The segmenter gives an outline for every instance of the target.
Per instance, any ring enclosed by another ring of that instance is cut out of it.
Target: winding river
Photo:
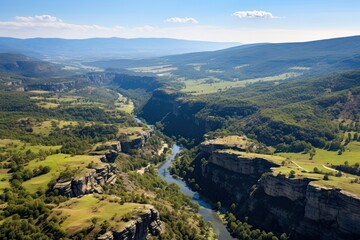
[[[187,186],[185,182],[179,179],[175,178],[170,174],[168,169],[170,166],[172,161],[175,157],[178,152],[182,151],[178,145],[174,144],[172,147],[172,151],[171,156],[167,157],[166,162],[160,167],[158,171],[158,175],[164,180],[169,183],[173,183],[177,184],[180,188],[181,192],[186,195],[191,197],[193,201],[200,205],[200,209],[199,212],[205,221],[212,223],[214,231],[218,237],[219,240],[226,240],[235,239],[230,234],[221,220],[218,216],[216,212],[213,210],[214,204],[207,200],[198,193],[193,191]]]
[[[198,193],[193,191],[187,186],[185,182],[180,179],[174,177],[170,174],[168,169],[176,155],[182,150],[176,143],[172,147],[172,151],[171,155],[167,157],[166,161],[158,170],[158,175],[169,184],[174,183],[180,187],[180,191],[185,195],[191,197],[193,202],[197,203],[200,207],[199,212],[206,222],[211,222],[215,233],[219,240],[231,240],[235,239],[230,234],[225,226],[217,214],[213,209],[214,208],[214,204]],[[138,118],[135,117],[136,122],[141,123],[142,121]],[[148,128],[153,126],[147,124]]]

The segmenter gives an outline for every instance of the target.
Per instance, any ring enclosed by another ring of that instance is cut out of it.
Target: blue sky
[[[302,41],[352,35],[360,35],[360,0],[213,0],[70,0],[0,0],[0,36],[7,36],[24,38],[39,37],[85,38],[94,37],[164,37],[216,41],[232,41],[248,43],[253,42],[275,42]]]

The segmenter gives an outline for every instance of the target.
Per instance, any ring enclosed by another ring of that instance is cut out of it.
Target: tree
[[[287,236],[286,233],[284,233],[280,236],[280,240],[287,240]]]
[[[222,206],[221,202],[219,200],[217,203],[217,210],[220,210]]]
[[[291,170],[289,174],[289,178],[295,178],[295,171],[293,170]]]
[[[358,132],[354,133],[353,140],[356,141],[359,139],[358,133],[356,133]]]
[[[323,180],[329,180],[329,174],[325,174],[323,178]]]
[[[341,177],[342,175],[343,174],[339,171],[334,175],[337,177]]]
[[[234,203],[233,202],[230,206],[230,211],[233,212],[236,210],[236,204]]]
[[[110,223],[106,220],[102,222],[101,225],[101,230],[102,232],[106,232],[110,227]]]

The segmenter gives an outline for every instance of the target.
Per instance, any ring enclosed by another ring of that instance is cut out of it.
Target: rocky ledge
[[[163,228],[160,220],[158,211],[153,208],[151,208],[141,213],[138,219],[129,222],[123,228],[116,230],[109,231],[104,234],[98,236],[96,240],[145,240],[149,234],[155,236],[160,234],[163,230]]]
[[[59,182],[55,184],[54,189],[58,191],[58,194],[68,197],[76,197],[92,193],[103,193],[102,185],[107,184],[114,184],[117,178],[115,171],[117,169],[113,165],[107,164],[104,165],[90,170],[82,177],[74,178],[68,181]]]

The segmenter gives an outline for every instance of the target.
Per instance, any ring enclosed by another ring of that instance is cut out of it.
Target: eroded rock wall
[[[236,203],[239,207],[237,214],[241,217],[248,216],[251,224],[266,230],[280,233],[287,232],[292,239],[319,239],[323,240],[334,239],[347,240],[360,239],[360,198],[336,188],[328,188],[316,185],[315,179],[291,179],[280,174],[276,176],[271,173],[272,164],[263,159],[248,159],[216,150],[210,154],[206,152],[208,156],[208,163],[201,166],[197,178],[197,182],[203,190],[204,194],[216,201],[220,200],[226,204]]]
[[[134,150],[143,148],[151,136],[153,132],[153,130],[148,130],[144,132],[144,133],[137,137],[133,139],[125,141],[121,141],[121,151],[125,153],[127,153],[131,150]]]
[[[159,235],[163,229],[162,230],[162,225],[160,220],[158,211],[151,207],[150,209],[140,214],[139,218],[135,220],[130,221],[126,226],[120,229],[111,231],[97,237],[98,240],[111,240],[109,239],[118,240],[145,240],[149,234],[154,235]]]
[[[94,169],[89,170],[83,177],[79,177],[63,182],[59,182],[55,184],[54,189],[58,191],[59,194],[64,196],[71,197],[76,197],[91,193],[103,193],[102,184],[111,184],[115,182],[117,178],[115,171],[116,169],[115,167],[109,164],[101,166]]]

